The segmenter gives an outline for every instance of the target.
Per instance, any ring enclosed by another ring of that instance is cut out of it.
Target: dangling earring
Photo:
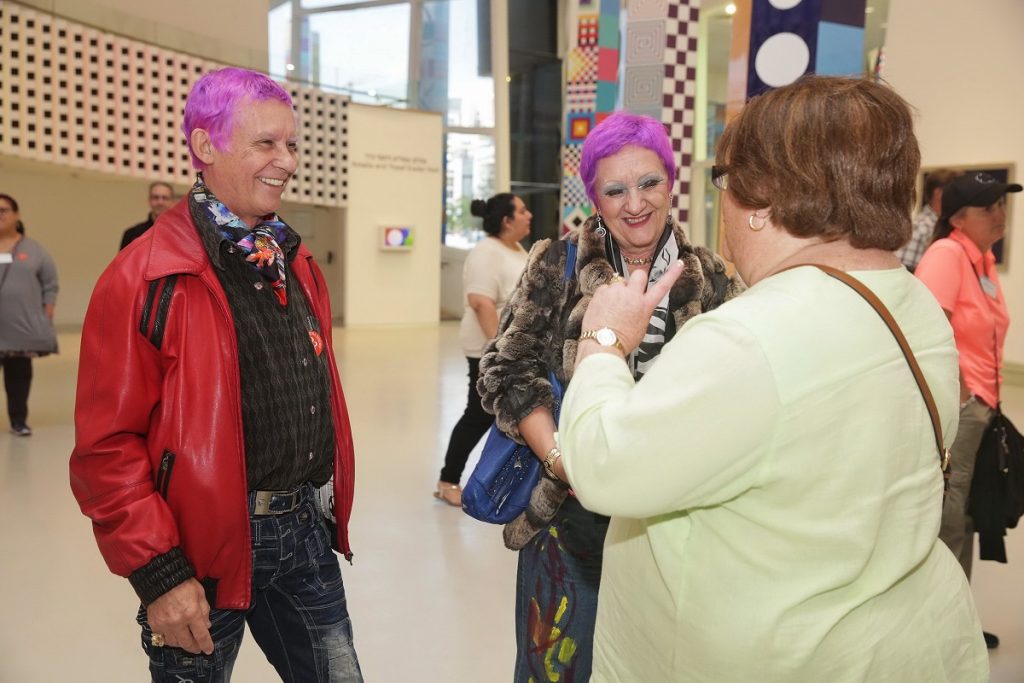
[[[596,228],[595,232],[598,237],[605,237],[607,233],[607,230],[604,225],[600,214],[598,212],[596,222]]]
[[[767,222],[767,217],[763,216],[759,216],[755,213],[748,216],[748,225],[752,231],[757,232],[761,231],[766,226]],[[756,225],[754,221],[755,217],[760,221],[760,225]]]

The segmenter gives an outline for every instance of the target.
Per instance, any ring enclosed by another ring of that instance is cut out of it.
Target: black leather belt
[[[252,515],[276,515],[289,513],[296,509],[303,501],[303,488],[292,491],[253,491],[255,498]]]

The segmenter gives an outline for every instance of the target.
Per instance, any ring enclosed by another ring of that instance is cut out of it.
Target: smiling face
[[[976,244],[983,253],[991,249],[992,245],[1004,237],[1006,230],[1006,199],[1005,195],[991,205],[983,207],[967,206],[949,219],[950,224],[959,229]]]
[[[287,183],[297,168],[297,132],[295,116],[291,108],[276,99],[257,102],[244,101],[235,115],[234,126],[229,142],[222,150],[215,147],[204,129],[195,129],[192,134],[193,149],[206,166],[203,173],[206,184],[226,206],[249,226],[255,225],[262,217],[276,212],[281,204],[281,198]]]
[[[520,197],[516,196],[513,198],[514,212],[512,216],[503,219],[503,223],[505,234],[509,235],[515,242],[519,242],[530,234],[530,230],[532,214]]]
[[[621,249],[632,255],[649,254],[655,247],[664,230],[670,205],[670,191],[666,169],[659,155],[647,148],[629,145],[597,162],[594,186],[598,211]]]

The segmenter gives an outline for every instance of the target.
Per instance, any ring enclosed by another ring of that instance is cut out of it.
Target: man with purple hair
[[[331,344],[331,315],[326,283],[310,252],[276,213],[297,165],[296,119],[288,92],[263,74],[230,67],[206,75],[195,84],[187,100],[183,128],[198,176],[189,194],[118,255],[97,282],[84,323],[76,406],[76,443],[70,462],[72,490],[92,525],[101,552],[111,571],[128,578],[142,603],[137,617],[153,681],[228,681],[246,625],[284,681],[362,681],[335,547],[351,561],[347,527],[352,504],[354,460],[349,420]]]

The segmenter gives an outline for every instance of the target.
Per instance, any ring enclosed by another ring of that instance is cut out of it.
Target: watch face
[[[615,333],[610,328],[602,328],[596,331],[595,338],[602,346],[613,346],[617,340]]]

